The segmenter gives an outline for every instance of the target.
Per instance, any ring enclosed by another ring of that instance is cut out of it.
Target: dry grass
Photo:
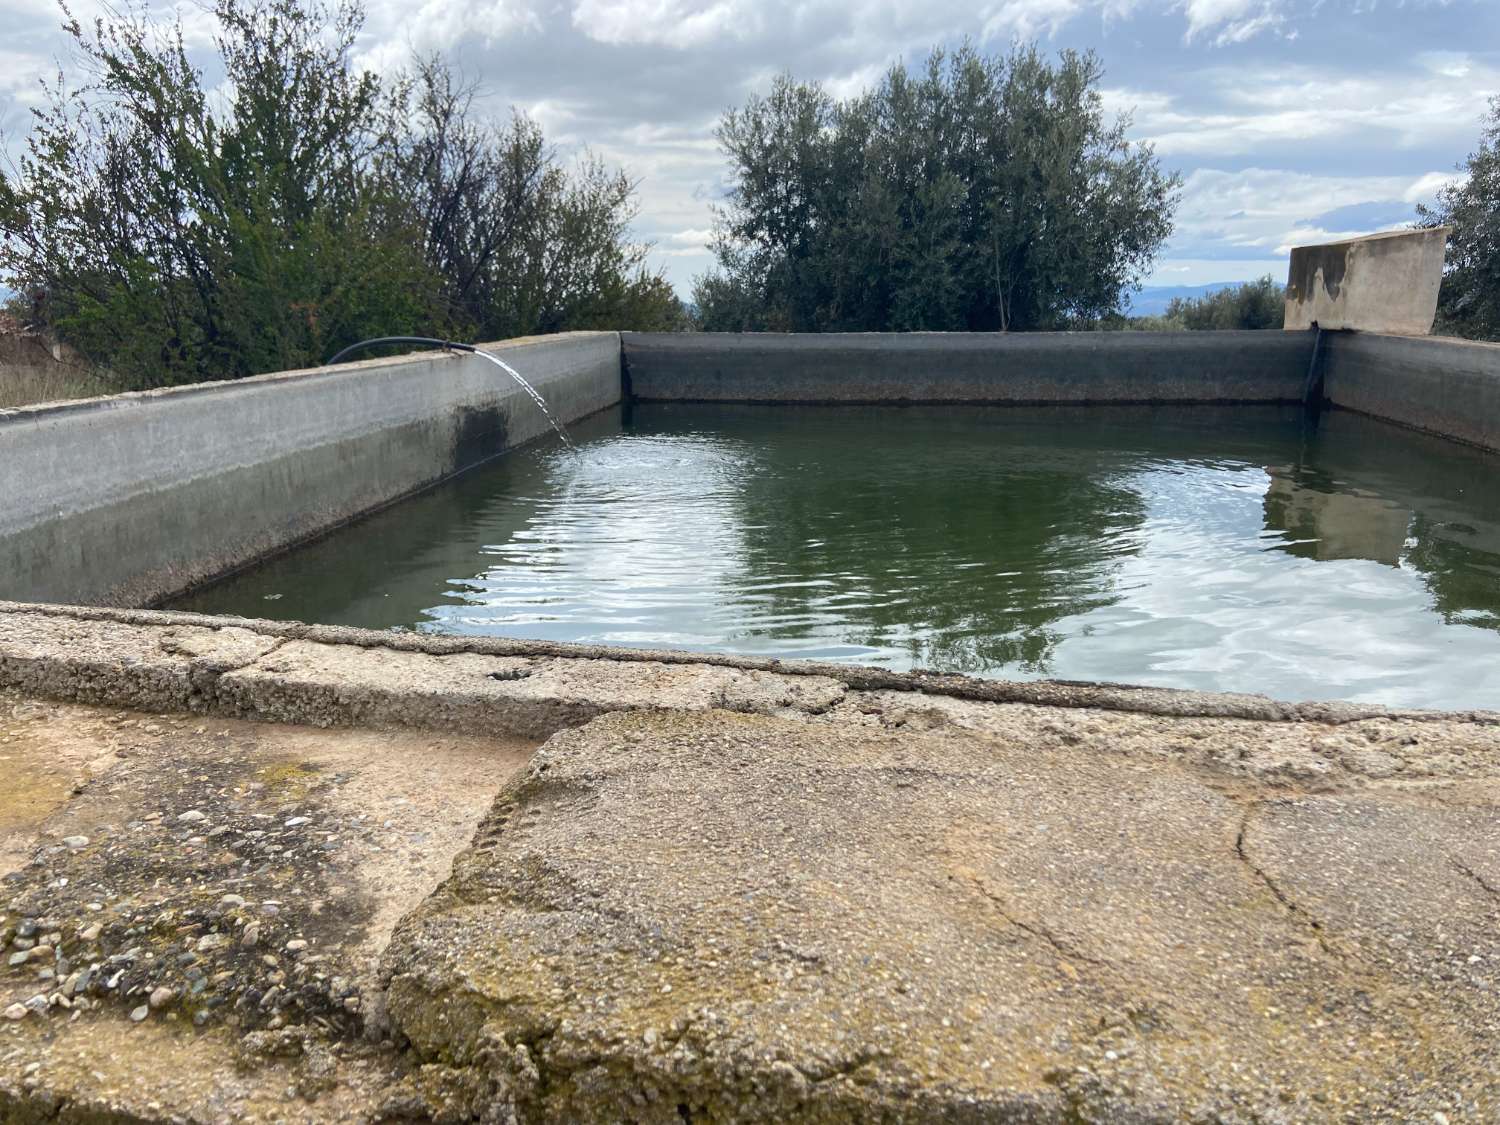
[[[63,363],[41,364],[0,364],[0,410],[33,404],[73,399],[108,393],[98,378],[83,368]]]
[[[0,309],[0,409],[93,396],[112,392],[110,381],[73,349],[55,341],[46,333],[24,325],[13,316]]]

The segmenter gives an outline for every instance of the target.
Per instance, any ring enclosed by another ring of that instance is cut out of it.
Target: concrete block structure
[[[1389,232],[1341,242],[1298,247],[1292,250],[1287,287],[1285,327],[1290,332],[1316,325],[1326,330],[1343,329],[1394,335],[1426,335],[1432,331],[1442,277],[1447,227]]]

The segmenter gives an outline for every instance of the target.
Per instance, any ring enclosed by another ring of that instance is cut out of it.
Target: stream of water
[[[565,428],[557,418],[545,400],[535,388],[509,364],[495,356],[476,348],[472,354],[489,361],[499,367],[513,379],[534,402],[546,418],[565,448],[573,449],[573,443]]]

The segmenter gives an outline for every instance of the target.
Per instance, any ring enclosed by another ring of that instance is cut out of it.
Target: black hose
[[[422,344],[456,351],[473,352],[477,350],[475,345],[433,338],[410,336],[392,336],[364,340],[344,348],[328,361],[324,366],[331,366],[337,364],[351,353],[368,348],[384,345],[407,344]]]
[[[1319,364],[1323,339],[1323,329],[1315,321],[1312,326],[1316,333],[1311,357],[1303,391],[1302,404],[1305,410],[1316,412],[1320,409],[1322,400],[1321,375]]]

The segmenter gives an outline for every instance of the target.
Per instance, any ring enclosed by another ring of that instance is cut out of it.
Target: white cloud
[[[1130,114],[1139,128],[1144,121],[1159,124],[1169,120],[1184,120],[1185,118],[1174,110],[1175,97],[1165,92],[1125,87],[1104,87],[1100,90],[1104,111],[1112,117],[1125,113]]]
[[[1447,51],[1425,52],[1418,56],[1418,62],[1437,74],[1452,78],[1465,78],[1474,67],[1474,62],[1470,56],[1464,53]]]
[[[716,40],[754,38],[764,29],[763,16],[768,6],[745,0],[712,0],[706,4],[699,0],[578,0],[572,11],[572,25],[599,42],[619,44],[658,44],[685,49]]]
[[[1146,285],[1157,286],[1201,285],[1215,283],[1232,283],[1252,281],[1268,274],[1279,281],[1286,276],[1288,263],[1284,257],[1228,258],[1206,259],[1170,257],[1159,260],[1157,267],[1145,280]]]
[[[526,0],[423,0],[414,6],[402,0],[369,0],[365,40],[371,44],[360,56],[360,63],[370,70],[385,71],[405,64],[414,51],[420,53],[440,52],[476,42],[487,46],[524,32],[540,33],[544,24],[538,11]]]
[[[1411,204],[1422,203],[1431,203],[1442,190],[1455,184],[1463,182],[1467,177],[1463,174],[1455,172],[1432,172],[1421,176],[1408,187],[1401,197],[1403,201]]]
[[[1022,38],[1053,37],[1086,6],[1079,0],[1007,0],[1005,2],[982,5],[979,10],[982,17],[981,38],[994,39],[1013,36]]]
[[[845,100],[855,97],[876,84],[884,73],[891,66],[892,59],[882,59],[858,68],[845,74],[826,79],[823,84],[828,93],[835,98]]]
[[[1350,238],[1394,227],[1415,218],[1413,203],[1427,200],[1446,175],[1432,172],[1421,176],[1344,176],[1252,167],[1241,171],[1197,169],[1186,178],[1174,242],[1177,256],[1269,259],[1286,255],[1292,246]],[[1357,221],[1363,203],[1381,218],[1375,223]],[[1330,224],[1324,217],[1342,210],[1349,216],[1343,223]]]
[[[571,12],[572,25],[596,41],[615,44],[657,45],[686,50],[714,43],[753,41],[782,34],[787,28],[835,27],[846,38],[865,44],[879,43],[897,51],[947,35],[958,25],[982,41],[1054,37],[1085,14],[1095,16],[1103,23],[1118,24],[1144,9],[1183,13],[1188,40],[1204,36],[1219,44],[1241,42],[1285,22],[1280,0],[978,0],[933,0],[920,4],[889,0],[574,0]]]
[[[0,91],[9,99],[15,99],[17,105],[38,105],[42,100],[39,82],[55,73],[56,67],[52,61],[39,54],[0,48]]]
[[[1332,73],[1306,66],[1212,67],[1193,74],[1193,98],[1127,90],[1106,91],[1106,105],[1135,108],[1135,134],[1153,142],[1160,153],[1179,157],[1254,154],[1269,146],[1303,144],[1331,139],[1364,136],[1371,145],[1410,147],[1431,144],[1435,138],[1452,138],[1455,144],[1477,135],[1477,122],[1487,100],[1500,90],[1500,68],[1475,64],[1461,77],[1427,68],[1414,73],[1393,69]]]
[[[1285,18],[1279,0],[1184,0],[1182,5],[1187,21],[1186,40],[1192,41],[1200,37],[1211,37],[1216,44],[1243,42],[1265,31],[1281,26]]]

